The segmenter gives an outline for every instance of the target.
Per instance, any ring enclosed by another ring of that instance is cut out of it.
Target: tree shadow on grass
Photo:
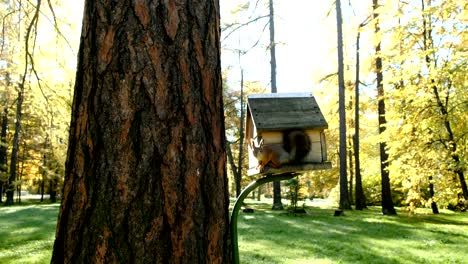
[[[4,207],[0,208],[0,250],[7,250],[13,248],[20,247],[32,241],[48,240],[51,236],[55,234],[54,230],[55,230],[58,213],[59,204],[53,204],[51,205],[38,205],[20,206]]]
[[[256,213],[252,215],[241,215],[239,222],[240,250],[241,260],[251,258],[254,254],[274,259],[271,263],[312,263],[316,262],[345,263],[444,263],[444,258],[439,261],[430,258],[431,254],[438,257],[444,253],[444,249],[452,250],[457,248],[451,246],[461,243],[467,244],[468,238],[461,231],[457,237],[445,243],[443,239],[454,232],[445,234],[439,229],[433,230],[420,224],[430,222],[430,217],[424,221],[405,216],[383,217],[380,212],[374,209],[361,212],[347,211],[345,217],[333,217],[333,209],[309,208],[307,216],[293,217],[271,211],[256,208]],[[266,250],[252,250],[257,243],[265,243],[261,241],[270,241]],[[439,224],[457,226],[460,222],[446,219]],[[463,256],[455,256],[451,262],[462,263]],[[430,250],[436,250],[440,248],[442,252],[438,255]],[[277,259],[287,259],[281,262]],[[429,256],[425,256],[427,252]]]

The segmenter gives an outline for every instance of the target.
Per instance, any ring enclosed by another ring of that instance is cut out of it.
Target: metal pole
[[[231,226],[232,243],[233,259],[233,264],[239,264],[238,238],[237,233],[237,221],[238,213],[245,197],[253,190],[258,187],[269,182],[279,181],[283,180],[287,180],[299,175],[294,173],[282,173],[284,174],[268,175],[252,182],[244,189],[236,200],[232,211],[230,224]]]

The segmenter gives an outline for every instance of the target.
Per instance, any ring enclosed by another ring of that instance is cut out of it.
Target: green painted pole
[[[252,182],[244,189],[236,200],[232,211],[230,224],[231,226],[232,243],[233,259],[233,264],[239,264],[238,236],[237,233],[237,223],[238,213],[243,202],[243,201],[251,191],[260,186],[269,182],[287,180],[299,175],[294,173],[282,173],[284,174],[268,175]]]

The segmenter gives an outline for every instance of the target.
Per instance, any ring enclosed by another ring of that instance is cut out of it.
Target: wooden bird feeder
[[[329,127],[315,99],[311,93],[275,93],[273,94],[257,94],[249,96],[247,104],[246,131],[246,138],[247,142],[263,139],[263,144],[283,144],[283,134],[285,131],[298,130],[304,131],[309,137],[311,144],[311,148],[306,157],[302,159],[301,163],[292,165],[286,164],[278,168],[273,168],[265,167],[263,174],[273,173],[294,172],[298,172],[311,170],[330,169],[332,164],[327,161],[327,151],[324,130]],[[249,166],[248,175],[253,175],[261,173],[257,167],[258,161],[253,154],[253,150],[249,146]]]

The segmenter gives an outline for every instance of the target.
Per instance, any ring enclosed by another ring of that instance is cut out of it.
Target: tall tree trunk
[[[228,161],[230,166],[231,172],[233,174],[235,185],[236,197],[240,197],[239,196],[241,192],[241,186],[240,177],[236,174],[238,173],[237,166],[234,160],[234,157],[232,151],[232,142],[230,142],[226,140],[227,142],[226,146],[227,160]]]
[[[353,161],[353,155],[352,151],[354,147],[353,147],[352,143],[353,144],[352,136],[350,135],[348,138],[348,150],[349,168],[349,194],[348,192],[349,197],[350,198],[348,198],[351,205],[353,204],[353,178],[354,174]]]
[[[277,93],[276,72],[276,50],[275,35],[274,14],[274,5],[273,0],[269,0],[269,19],[270,41],[270,53],[271,77],[271,93]]]
[[[338,69],[339,91],[339,129],[340,137],[339,141],[340,175],[340,200],[339,205],[340,209],[351,209],[348,192],[347,170],[346,129],[346,120],[345,97],[345,90],[343,56],[343,45],[342,22],[341,1],[337,0],[335,4],[336,4],[337,32],[338,56]]]
[[[229,240],[229,210],[228,187],[225,166],[225,144],[220,57],[219,1],[168,1],[156,2],[147,0],[129,1],[96,1],[86,0],[78,62],[63,195],[52,259],[53,263],[231,263]]]
[[[17,105],[16,113],[15,130],[13,139],[13,143],[10,161],[10,173],[8,181],[7,196],[6,201],[6,205],[12,205],[14,202],[14,194],[16,178],[16,172],[18,156],[19,142],[19,136],[21,128],[22,107],[23,99],[23,92],[24,90],[23,85],[20,85],[20,91],[18,92]]]
[[[277,93],[276,72],[276,48],[275,37],[274,14],[274,5],[273,0],[269,0],[269,19],[270,41],[270,54],[271,58],[270,62],[271,68],[271,93]],[[278,181],[273,183],[273,203],[272,210],[283,210],[284,208],[281,199],[281,183]]]
[[[385,215],[396,215],[396,209],[395,211],[391,195],[390,181],[388,167],[388,159],[389,157],[386,148],[386,142],[382,140],[379,144],[380,150],[381,183],[382,195],[382,213]],[[378,112],[379,134],[382,135],[386,129],[386,119],[384,94],[383,81],[382,64],[381,51],[381,45],[379,41],[375,48],[376,57],[375,61],[376,69],[377,89],[378,103]],[[380,28],[378,19],[379,15],[376,11],[378,7],[378,0],[373,0],[373,18],[376,20],[375,25],[375,36],[379,35],[380,31]]]
[[[1,128],[0,149],[0,199],[0,203],[4,202],[3,201],[3,195],[4,191],[3,188],[5,183],[4,182],[4,178],[7,174],[7,159],[8,161],[7,154],[7,142],[6,140],[8,124],[8,110],[6,107],[3,112],[2,119]]]
[[[22,116],[22,106],[24,94],[24,89],[26,82],[26,78],[31,68],[34,69],[34,65],[30,61],[32,54],[29,47],[30,45],[29,40],[35,42],[35,37],[37,32],[34,28],[38,22],[41,5],[41,0],[37,0],[33,17],[31,19],[27,28],[25,38],[25,61],[23,74],[21,80],[19,84],[16,113],[15,130],[12,149],[10,167],[10,178],[9,176],[7,195],[6,205],[12,205],[14,201],[13,200],[15,186],[16,176],[16,170],[18,157],[19,141],[19,136],[21,128]]]
[[[57,200],[57,190],[56,192],[57,184],[57,179],[54,175],[53,179],[50,179],[49,182],[49,193],[50,201],[51,203],[55,203]]]
[[[366,23],[367,19],[366,21],[360,24],[357,35],[356,44],[356,63],[355,90],[355,128],[353,140],[354,151],[355,173],[355,206],[356,210],[362,210],[367,207],[366,204],[366,200],[363,189],[361,176],[360,169],[360,141],[359,136],[360,120],[359,111],[360,107],[359,102],[360,97],[359,93],[360,75],[360,30]]]
[[[39,201],[43,202],[44,201],[45,185],[46,178],[47,172],[46,173],[47,167],[46,155],[44,153],[43,158],[43,163],[42,176],[40,188],[41,200]]]
[[[241,69],[240,102],[240,117],[239,140],[239,148],[237,170],[235,175],[236,179],[235,178],[236,184],[236,192],[238,198],[240,196],[241,190],[242,172],[244,156],[244,141],[245,137],[244,132],[244,121],[245,117],[244,106],[244,80],[243,69]]]

